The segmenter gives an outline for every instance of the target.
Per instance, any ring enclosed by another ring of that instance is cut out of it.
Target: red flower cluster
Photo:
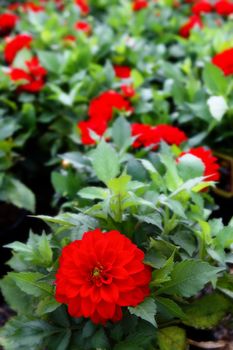
[[[216,55],[212,58],[212,63],[221,69],[226,76],[231,75],[233,74],[233,48],[228,49]]]
[[[8,10],[9,9],[13,11],[17,10],[21,10],[25,12],[30,11],[35,12],[39,12],[44,11],[44,7],[40,5],[36,4],[33,2],[27,2],[23,4],[21,3],[14,3],[8,6]]]
[[[129,98],[129,99],[135,96],[136,92],[133,86],[131,85],[121,85],[121,88],[122,94],[125,98]]]
[[[116,77],[122,79],[126,79],[130,78],[131,74],[131,68],[127,66],[123,66],[115,65],[113,66]]]
[[[148,7],[148,5],[149,5],[147,0],[134,0],[132,6],[133,11],[139,11],[143,9]]]
[[[9,13],[4,13],[0,15],[0,35],[3,36],[7,35],[14,29],[17,22],[19,18],[15,14]]]
[[[206,149],[203,147],[200,147],[191,149],[187,152],[183,152],[180,156],[179,158],[186,154],[190,154],[195,156],[200,159],[203,163],[205,167],[204,174],[207,177],[205,181],[218,181],[220,178],[219,168],[220,168],[219,164],[217,162],[217,158],[213,156],[211,150]]]
[[[108,123],[112,118],[115,110],[124,110],[130,112],[134,111],[129,102],[120,94],[112,90],[110,90],[103,93],[91,101],[89,108],[88,113],[90,119],[87,121],[78,123],[78,127],[79,127],[81,131],[82,139],[83,144],[94,144],[95,142],[90,135],[89,130],[93,130],[97,135],[102,136],[107,128]]]
[[[193,5],[192,10],[193,14],[198,15],[200,15],[202,13],[208,13],[213,12],[211,11],[215,8],[213,6],[209,1],[205,0],[201,0],[197,2]]]
[[[158,144],[162,141],[172,145],[172,144],[179,145],[183,142],[187,140],[185,133],[176,127],[170,125],[166,125],[160,124],[162,125],[153,126],[142,124],[136,123],[132,125],[132,136],[138,136],[133,145],[134,148],[154,146],[153,147],[154,150],[158,148]]]
[[[89,34],[91,33],[92,29],[90,24],[85,21],[78,21],[77,23],[76,21],[75,28],[79,31],[81,31],[88,35]]]
[[[90,8],[88,4],[87,0],[75,0],[76,5],[78,6],[80,10],[82,15],[86,15],[89,14],[90,10]]]
[[[32,38],[30,35],[26,34],[21,34],[17,35],[13,38],[8,39],[4,50],[4,56],[7,63],[10,64],[12,63],[15,57],[19,51],[25,48],[30,48],[30,43],[31,45]]]
[[[83,317],[90,318],[95,324],[104,324],[108,321],[118,322],[122,317],[122,307],[131,306],[135,307],[142,302],[150,294],[149,285],[151,278],[151,268],[143,263],[144,253],[126,237],[117,231],[112,231],[104,233],[97,229],[93,231],[86,232],[81,240],[76,240],[63,248],[59,263],[59,268],[56,275],[56,299],[58,302],[68,304],[68,312],[73,317]]]
[[[25,62],[27,69],[25,70],[18,68],[11,68],[10,73],[10,77],[12,81],[27,81],[18,87],[19,91],[23,91],[35,93],[35,92],[39,92],[44,86],[45,82],[44,80],[47,73],[47,71],[41,66],[37,57],[35,57],[28,61]]]
[[[231,2],[227,0],[220,0],[216,2],[215,6],[215,10],[219,15],[226,16],[233,14],[233,2]]]
[[[196,27],[202,28],[203,26],[203,24],[200,17],[196,15],[192,15],[187,22],[180,28],[179,33],[182,37],[187,38],[189,37],[192,29]]]

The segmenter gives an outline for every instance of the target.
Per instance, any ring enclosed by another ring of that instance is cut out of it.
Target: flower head
[[[193,14],[198,15],[202,14],[203,13],[208,13],[212,12],[213,8],[213,6],[209,1],[205,0],[201,0],[197,2],[193,5],[192,10]]]
[[[130,78],[131,74],[131,68],[127,66],[124,66],[114,65],[114,70],[116,77],[123,79],[127,79]]]
[[[32,41],[32,37],[30,35],[26,34],[21,34],[17,35],[13,38],[8,39],[4,50],[4,56],[7,63],[11,64],[19,51],[25,48],[30,48],[30,45]]]
[[[117,231],[112,231],[104,233],[97,229],[93,231],[86,232],[81,240],[76,240],[63,248],[59,263],[59,268],[56,275],[56,299],[58,302],[68,304],[68,311],[71,316],[76,317],[84,317],[89,318],[95,323],[105,324],[108,320],[115,322],[119,321],[122,317],[122,307],[131,306],[135,306],[142,302],[149,294],[149,283],[151,279],[151,268],[143,263],[144,253],[126,237]]]
[[[102,136],[105,132],[107,128],[107,122],[103,120],[98,121],[89,119],[91,120],[83,121],[79,122],[78,125],[79,130],[80,128],[81,135],[81,139],[83,144],[86,145],[90,145],[95,144],[95,141],[91,136],[90,130],[91,131],[95,132],[98,136]]]
[[[19,18],[15,14],[9,13],[4,13],[0,15],[0,35],[2,36],[8,35],[14,28]]]
[[[133,86],[131,85],[121,85],[121,90],[123,97],[127,98],[131,98],[135,96],[136,92]]]
[[[192,29],[196,27],[202,28],[203,26],[203,24],[199,16],[195,15],[194,15],[190,17],[186,23],[182,25],[179,31],[179,33],[182,37],[187,38],[189,37]]]
[[[132,4],[132,7],[133,11],[139,11],[143,9],[148,7],[148,5],[149,5],[147,0],[134,0]]]
[[[233,2],[227,1],[229,0],[220,0],[216,2],[214,6],[216,12],[220,15],[224,16],[228,16],[232,14],[233,14]]]
[[[226,76],[233,74],[233,48],[230,48],[216,55],[212,58],[212,63],[221,69]]]
[[[10,77],[12,81],[25,81],[18,87],[19,91],[24,91],[33,93],[38,92],[44,87],[45,82],[44,80],[47,73],[47,71],[41,66],[37,57],[33,57],[30,61],[26,61],[25,63],[27,68],[26,70],[18,68],[11,68],[10,73]]]
[[[89,14],[90,10],[88,3],[88,1],[86,0],[75,0],[76,5],[78,6],[80,10],[82,15],[86,15]]]
[[[91,33],[92,29],[90,24],[85,21],[78,21],[77,23],[76,21],[75,28],[79,31],[81,31],[88,35],[89,34]]]
[[[183,152],[180,156],[179,158],[186,154],[190,154],[195,156],[200,159],[203,163],[205,168],[204,170],[204,174],[207,178],[206,177],[205,181],[218,181],[220,178],[219,168],[220,168],[219,164],[217,162],[217,158],[213,156],[212,151],[203,147],[199,147],[197,148],[193,148],[191,149],[187,152]]]
[[[174,126],[161,124],[153,127],[153,126],[142,124],[136,123],[132,125],[132,136],[138,136],[133,145],[134,148],[142,147],[146,147],[153,146],[153,150],[157,149],[159,142],[163,141],[171,145],[173,144],[178,145],[187,140],[187,137],[183,131]]]

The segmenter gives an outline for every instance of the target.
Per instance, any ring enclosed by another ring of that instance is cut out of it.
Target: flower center
[[[110,284],[112,281],[112,277],[109,272],[110,269],[108,268],[103,267],[101,264],[97,264],[92,271],[91,275],[91,279],[94,284],[98,287],[102,286],[104,284]]]

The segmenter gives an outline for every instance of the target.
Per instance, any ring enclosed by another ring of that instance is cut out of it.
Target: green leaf
[[[184,329],[177,327],[173,326],[175,327],[170,327],[161,329],[159,332],[158,337],[158,341],[160,350],[173,350],[177,349],[182,350],[186,350],[187,346],[186,334]]]
[[[47,235],[43,232],[41,236],[40,237],[38,244],[38,249],[40,254],[43,258],[44,263],[46,266],[50,266],[52,262],[53,258],[53,254],[52,250],[50,246],[50,242]]]
[[[30,50],[24,48],[24,49],[19,50],[15,58],[14,59],[12,66],[15,68],[17,68],[22,69],[27,71],[28,68],[25,62],[30,60],[32,58],[32,54]]]
[[[28,295],[25,295],[12,279],[9,274],[0,281],[0,288],[5,300],[12,309],[21,314],[26,314],[31,312],[30,308],[29,307],[29,303],[30,299]]]
[[[164,283],[163,287],[159,290],[159,294],[163,293],[168,294],[177,295],[186,297],[190,297],[194,295],[202,289],[208,282],[216,280],[217,273],[223,269],[219,268],[216,268],[203,261],[189,259],[175,264],[173,271],[171,273],[171,280]]]
[[[53,72],[51,73],[59,74],[59,71],[60,73],[62,67],[63,59],[62,55],[59,53],[47,51],[37,51],[37,53],[39,57],[39,59],[43,67],[45,67],[47,70]]]
[[[171,256],[166,262],[163,267],[156,271],[155,270],[154,277],[152,283],[153,286],[155,286],[170,280],[170,274],[173,269],[174,265],[174,256],[176,252],[176,250],[175,249],[173,253]]]
[[[225,95],[227,91],[228,86],[228,82],[223,73],[219,68],[214,65],[210,63],[207,63],[204,68],[203,73],[203,79],[205,84],[212,94],[221,95]]]
[[[160,308],[165,309],[168,313],[177,318],[184,319],[186,318],[186,316],[182,309],[181,309],[179,305],[172,300],[167,298],[161,297],[156,297],[156,303],[159,309]]]
[[[230,306],[231,302],[222,295],[218,294],[211,294],[203,297],[199,300],[194,301],[193,303],[189,305],[184,307],[184,309],[186,316],[184,323],[192,327],[199,329],[211,329],[218,325],[228,311]]]
[[[49,350],[68,350],[69,348],[70,341],[72,334],[71,330],[69,329],[65,330],[61,330],[58,334],[56,334],[50,337],[48,341],[48,345],[46,348]]]
[[[108,182],[108,186],[111,191],[116,195],[123,194],[127,192],[127,187],[131,179],[132,178],[128,175],[124,175],[124,174],[119,177],[111,180]]]
[[[97,199],[104,199],[108,197],[109,191],[106,189],[99,187],[86,187],[84,188],[78,192],[79,196],[83,198],[92,200]]]
[[[217,248],[220,247],[224,249],[225,248],[230,248],[230,247],[233,243],[233,227],[227,226],[229,227],[224,227],[223,229],[219,231],[216,237],[213,241],[213,243]]]
[[[114,123],[112,129],[112,136],[114,143],[119,147],[117,148],[121,149],[130,144],[131,136],[131,130],[130,125],[125,118],[121,117],[119,117]]]
[[[0,193],[0,199],[3,201],[9,202],[20,208],[24,208],[32,212],[36,211],[35,210],[35,197],[31,190],[18,180],[8,177],[4,188]]]
[[[190,154],[186,154],[179,158],[179,161],[177,166],[179,171],[179,172],[184,181],[197,177],[199,177],[203,176],[205,168],[204,164],[201,160],[201,159],[197,157]]]
[[[156,327],[155,314],[156,316],[156,306],[155,301],[151,298],[146,298],[142,303],[135,307],[128,307],[128,309],[130,312],[130,313],[135,315],[138,317],[142,318],[142,319],[147,321]]]
[[[96,149],[93,153],[92,164],[93,162],[93,167],[98,178],[102,181],[107,184],[109,180],[116,177],[119,173],[120,169],[120,164],[118,156],[115,150],[108,144],[103,140],[102,139],[99,145],[98,145]]]
[[[40,316],[45,314],[50,313],[57,309],[57,308],[61,306],[61,304],[56,301],[55,298],[51,297],[52,296],[48,296],[46,297],[40,301],[36,310],[36,313]]]
[[[16,273],[11,271],[8,275],[16,284],[21,290],[27,294],[37,297],[46,296],[50,295],[50,297],[53,297],[53,287],[48,284],[44,282],[40,282],[39,280],[46,276],[38,272],[22,272]]]
[[[92,336],[91,341],[91,343],[94,348],[104,348],[109,347],[109,344],[108,339],[105,332],[103,328],[101,328]]]

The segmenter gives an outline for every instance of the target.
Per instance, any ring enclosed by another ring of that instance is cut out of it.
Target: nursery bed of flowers
[[[0,9],[0,222],[9,220],[13,209],[12,226],[23,214],[24,220],[46,223],[36,229],[16,236],[4,230],[3,250],[11,249],[11,258],[7,262],[9,272],[0,279],[1,293],[14,314],[0,330],[0,343],[5,350],[145,350],[232,349],[233,300],[233,220],[216,214],[214,191],[226,197],[233,197],[233,3],[227,0],[42,0],[31,2],[2,2]],[[212,333],[212,339],[194,339],[195,330]]]

